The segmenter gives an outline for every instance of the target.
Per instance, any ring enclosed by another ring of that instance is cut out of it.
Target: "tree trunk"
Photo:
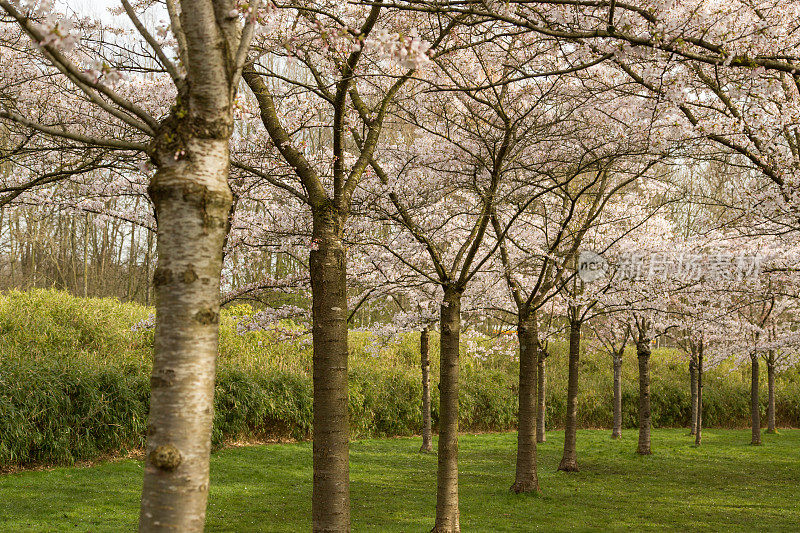
[[[622,387],[621,370],[622,364],[623,348],[619,353],[613,354],[613,421],[612,438],[620,438],[622,433]]]
[[[310,252],[310,268],[312,293],[313,395],[313,469],[312,516],[314,532],[341,532],[350,530],[349,473],[348,353],[346,270],[345,252],[336,224],[337,215],[333,209],[316,208],[314,213],[313,240],[315,246]]]
[[[647,455],[651,454],[651,440],[650,436],[651,416],[650,393],[650,374],[649,361],[651,353],[647,339],[643,339],[637,342],[637,354],[639,366],[639,411],[638,415],[639,437],[637,453],[643,455]]]
[[[773,362],[772,355],[770,355],[770,359],[767,363],[768,377],[768,408],[767,412],[768,424],[767,433],[773,434],[776,433],[775,408],[775,363]]]
[[[690,435],[696,435],[698,413],[698,387],[697,368],[696,355],[692,352],[689,364],[689,368],[691,403]]]
[[[423,454],[432,452],[432,433],[431,410],[430,375],[429,342],[429,330],[426,326],[421,332],[420,337],[421,371],[422,375],[422,410],[423,420],[422,443],[420,450]]]
[[[515,480],[510,488],[514,493],[531,492],[540,492],[537,473],[536,426],[537,390],[538,342],[535,315],[520,314],[518,322],[519,356],[519,399],[518,422],[518,437]]]
[[[152,244],[153,232],[148,230],[147,235],[147,249],[145,257],[145,276],[144,280],[145,284],[145,306],[149,307],[151,303],[152,285],[150,273],[150,268],[152,260]]]
[[[751,428],[752,436],[751,445],[761,445],[760,419],[759,388],[759,363],[757,354],[751,355]]]
[[[698,353],[697,364],[697,408],[695,430],[695,445],[700,446],[702,437],[703,403],[702,404],[703,388],[703,348],[701,343]]]
[[[135,295],[135,287],[134,283],[135,277],[136,240],[135,239],[136,234],[135,230],[135,226],[132,226],[130,236],[130,242],[128,252],[129,255],[128,260],[127,276],[126,299],[128,301],[134,301]]]
[[[84,235],[83,265],[83,294],[84,298],[88,298],[89,290],[89,254],[88,250],[89,242],[89,217],[85,216]]]
[[[546,371],[546,359],[548,355],[545,351],[540,349],[539,351],[537,375],[538,379],[538,385],[537,389],[538,397],[536,438],[538,443],[544,443],[546,440],[546,378],[545,369]]]
[[[77,246],[77,225],[76,221],[77,217],[72,217],[70,234],[71,250],[71,258],[70,256],[72,275],[72,293],[77,294],[79,289],[77,260],[78,255]],[[11,262],[12,270],[12,275],[11,279],[13,280],[13,261]]]
[[[458,427],[459,405],[458,391],[459,385],[459,357],[461,292],[447,286],[441,308],[440,326],[441,330],[440,367],[440,409],[438,451],[436,520],[433,532],[451,533],[460,531],[458,487]]]
[[[577,421],[577,405],[579,370],[579,364],[581,329],[581,321],[570,316],[569,355],[569,367],[567,397],[567,407],[565,427],[565,438],[563,454],[558,470],[562,471],[575,472],[579,471],[576,455]]]
[[[232,198],[227,181],[229,165],[228,139],[190,138],[186,141],[186,157],[162,164],[151,181],[148,191],[155,207],[158,221],[157,236],[158,264],[154,275],[157,321],[155,333],[150,406],[148,420],[146,457],[139,527],[141,531],[172,530],[190,532],[203,530],[209,482],[209,467],[216,357],[218,350],[219,297],[223,242],[228,229],[227,216]],[[170,153],[164,160],[173,159]]]

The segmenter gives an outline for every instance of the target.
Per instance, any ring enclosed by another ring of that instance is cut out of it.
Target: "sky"
[[[108,7],[117,7],[122,6],[118,0],[56,0],[56,7],[59,12],[67,8],[83,15],[98,16],[98,15],[106,21],[110,21],[113,17],[108,11]]]
[[[119,16],[110,13],[109,9],[122,7],[120,0],[55,0],[56,11],[65,12],[74,12],[84,16],[88,16],[102,20],[104,24],[130,28],[132,27],[127,16],[123,14]],[[140,17],[145,26],[152,31],[157,24],[159,19],[165,21],[169,18],[163,4],[159,4],[147,11],[148,16]],[[159,12],[164,13],[156,16]]]

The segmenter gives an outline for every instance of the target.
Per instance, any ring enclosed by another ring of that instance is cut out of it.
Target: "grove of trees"
[[[524,0],[362,1],[122,0],[88,8],[50,0],[0,0],[0,270],[3,288],[58,287],[82,296],[110,296],[155,306],[155,335],[139,531],[203,531],[206,513],[220,307],[239,301],[253,302],[259,312],[248,327],[309,336],[313,347],[313,531],[350,531],[348,334],[359,327],[386,338],[419,331],[424,421],[422,452],[433,451],[432,433],[438,434],[436,508],[431,510],[432,531],[459,532],[459,360],[473,330],[501,343],[512,333],[519,362],[516,467],[511,491],[540,493],[536,445],[544,440],[545,368],[551,341],[569,342],[566,435],[560,470],[576,472],[580,358],[588,343],[605,352],[614,376],[612,437],[622,435],[622,360],[632,348],[638,362],[638,454],[651,454],[650,358],[655,343],[666,343],[680,352],[692,398],[691,435],[702,446],[704,372],[725,362],[751,373],[752,445],[761,445],[759,373],[765,367],[768,379],[767,431],[775,432],[775,374],[795,365],[800,348],[797,283],[800,158],[800,2],[771,0]],[[438,388],[437,420],[431,418],[431,388]],[[431,383],[430,360],[438,356],[438,383]],[[430,334],[439,335],[439,354],[431,350]]]

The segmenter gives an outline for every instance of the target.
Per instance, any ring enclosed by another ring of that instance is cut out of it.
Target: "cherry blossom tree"
[[[424,106],[405,109],[398,114],[414,132],[413,142],[384,150],[371,163],[385,190],[375,192],[376,210],[375,217],[401,230],[374,244],[394,255],[407,268],[441,288],[440,329],[441,334],[439,451],[438,459],[436,531],[459,531],[457,453],[459,364],[459,353],[464,295],[497,249],[497,244],[487,241],[493,213],[501,200],[515,190],[514,172],[521,172],[521,152],[527,147],[517,141],[535,128],[536,92],[524,91],[505,82],[513,72],[498,67],[498,60],[512,56],[518,45],[513,40],[481,48],[478,44],[457,61],[443,58],[435,61],[439,77],[424,80],[434,95]],[[458,37],[468,41],[477,37],[466,34]]]
[[[135,31],[128,32],[152,54],[147,69],[158,74],[172,104],[171,109],[148,100],[154,85],[136,73],[140,66],[137,56],[118,57],[99,22],[80,20],[77,32],[72,17],[57,13],[49,3],[0,2],[4,15],[4,44],[32,61],[16,81],[30,80],[28,91],[39,85],[65,89],[70,120],[61,121],[56,108],[42,112],[39,101],[20,91],[4,103],[0,118],[24,135],[69,143],[81,157],[67,168],[71,175],[99,166],[98,148],[145,156],[156,169],[148,188],[158,220],[158,264],[155,274],[157,320],[149,418],[147,453],[139,530],[152,531],[169,527],[186,531],[202,531],[205,519],[218,328],[219,290],[222,250],[231,202],[228,180],[228,142],[232,132],[232,105],[256,20],[250,15],[243,26],[232,1],[209,1],[170,3],[170,30],[178,44],[177,61],[142,24],[138,10],[125,0],[122,7]],[[98,35],[82,47],[77,36]],[[27,187],[41,183],[43,174],[20,186]],[[131,70],[131,79],[123,84],[124,70]],[[118,66],[101,60],[113,56]],[[40,70],[45,81],[36,82]],[[25,139],[18,146],[31,147]]]
[[[751,417],[751,445],[758,445],[762,444],[761,433],[761,406],[759,389],[760,379],[760,360],[763,356],[772,375],[768,380],[771,384],[770,398],[773,404],[767,409],[774,432],[774,373],[778,358],[775,349],[779,346],[788,353],[793,353],[793,336],[790,332],[787,337],[779,340],[778,324],[781,324],[783,331],[791,330],[792,319],[788,306],[794,303],[794,298],[781,298],[780,292],[775,291],[775,279],[764,279],[746,280],[733,294],[731,305],[731,314],[735,316],[730,322],[737,333],[727,344],[725,351],[741,363],[749,361],[751,380],[750,395]]]
[[[616,316],[612,315],[599,320],[593,321],[590,326],[597,340],[604,350],[611,356],[613,375],[613,414],[612,439],[620,438],[622,434],[622,363],[625,349],[631,335],[630,324]]]
[[[244,66],[243,77],[256,102],[258,123],[253,123],[254,131],[263,131],[270,140],[266,154],[233,165],[267,181],[295,197],[310,210],[311,230],[309,268],[311,274],[314,402],[314,482],[312,512],[315,530],[346,530],[350,528],[347,390],[347,273],[344,240],[355,193],[378,146],[387,111],[416,69],[429,60],[429,44],[417,37],[401,38],[395,31],[415,22],[396,19],[379,2],[370,7],[352,5],[341,11],[341,3],[325,2],[310,7],[294,6],[276,9],[272,34],[260,33],[254,42],[255,54]],[[268,163],[277,157],[291,170],[291,174],[272,176]],[[449,27],[432,29],[432,45],[437,47],[449,32]],[[307,146],[308,132],[323,133],[330,142]],[[312,116],[315,121],[310,128],[304,127]],[[380,62],[386,57],[392,58],[388,65]]]

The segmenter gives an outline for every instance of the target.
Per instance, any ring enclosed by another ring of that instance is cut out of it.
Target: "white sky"
[[[98,18],[108,25],[114,25],[118,27],[131,27],[128,17],[124,13],[120,16],[113,15],[109,12],[109,8],[121,8],[123,4],[118,0],[55,0],[56,11],[67,12],[74,12],[84,16],[89,16],[93,18]],[[146,27],[151,28],[157,23],[157,19],[167,20],[168,16],[162,4],[158,4],[149,10],[144,17],[139,14],[142,21]]]
[[[99,16],[105,21],[109,21],[113,18],[108,12],[108,7],[118,7],[122,4],[117,0],[56,0],[56,10],[61,11],[67,9],[84,15]]]

